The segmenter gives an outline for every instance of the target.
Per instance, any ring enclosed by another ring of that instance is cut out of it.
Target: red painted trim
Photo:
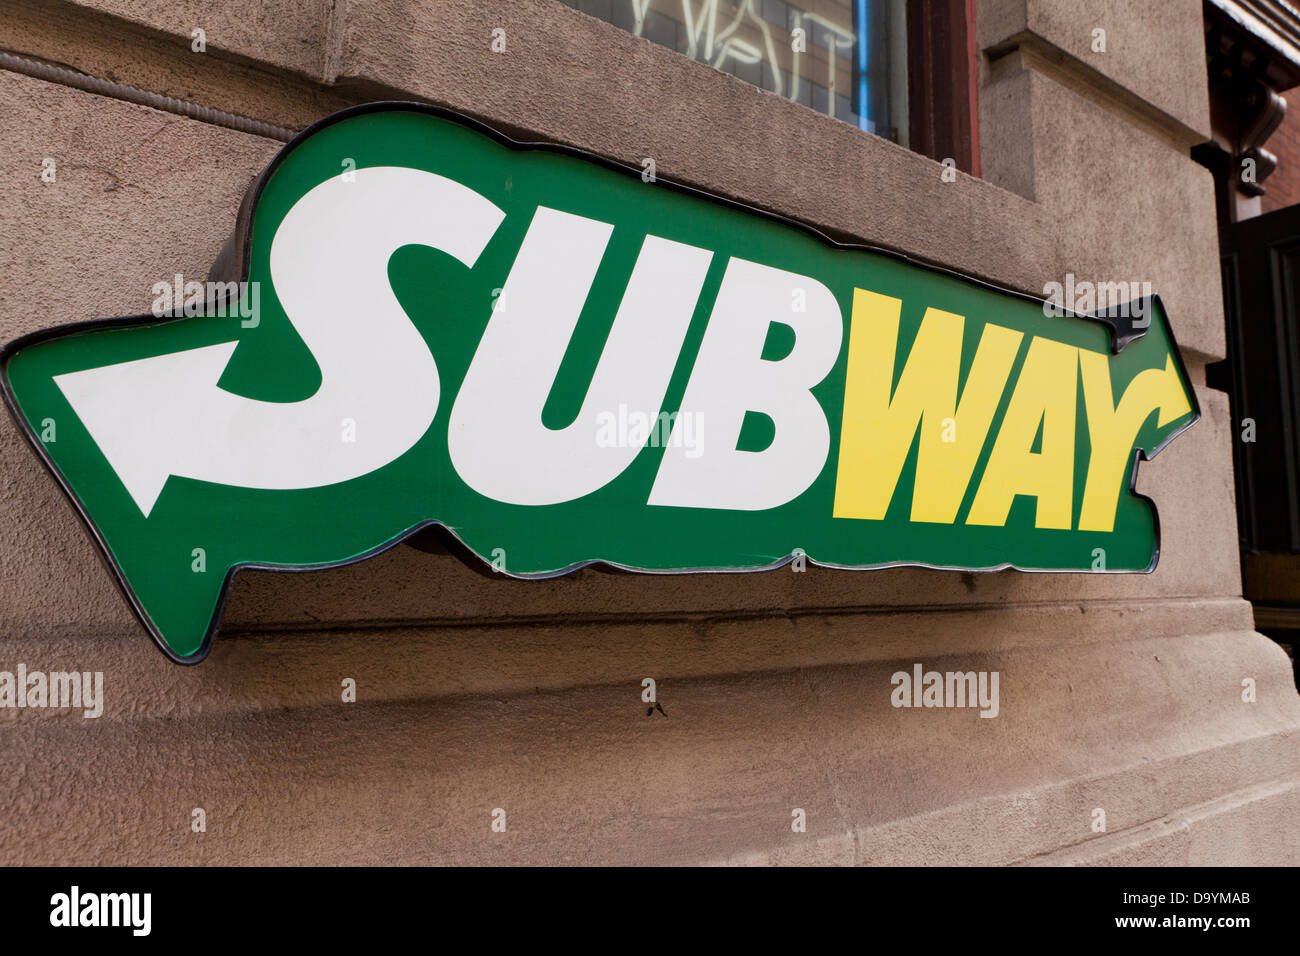
[[[938,160],[953,158],[960,169],[976,176],[981,175],[978,142],[978,53],[975,37],[975,0],[911,0],[908,5],[908,73],[910,93],[910,145],[913,150]]]
[[[979,54],[976,36],[976,0],[965,0],[965,24],[967,64],[968,68],[969,150],[970,174],[976,177],[981,177],[981,160],[979,126]]]

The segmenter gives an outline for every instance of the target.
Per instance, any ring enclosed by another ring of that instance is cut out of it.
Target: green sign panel
[[[5,399],[33,445],[79,508],[141,620],[172,659],[194,663],[208,652],[234,573],[242,567],[298,569],[339,565],[371,555],[430,525],[442,525],[495,570],[514,577],[550,577],[593,562],[655,572],[772,569],[795,559],[856,570],[903,564],[967,570],[1150,571],[1158,558],[1158,524],[1152,503],[1131,490],[1136,468],[1200,415],[1159,299],[1142,300],[1106,319],[1085,317],[878,250],[838,245],[804,227],[568,149],[516,144],[463,117],[403,103],[347,110],[312,127],[285,148],[249,194],[234,236],[206,285],[171,278],[155,286],[153,314],[51,329],[10,343],[0,355]]]

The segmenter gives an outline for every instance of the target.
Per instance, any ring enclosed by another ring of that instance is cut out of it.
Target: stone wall
[[[981,178],[942,182],[940,165],[549,0],[294,0],[271,7],[243,0],[30,0],[0,3],[0,49],[294,130],[346,104],[412,98],[455,108],[520,138],[563,142],[634,164],[652,155],[659,173],[810,223],[835,237],[877,244],[1027,292],[1065,278],[1149,280],[1165,300],[1205,418],[1140,472],[1137,488],[1160,506],[1163,557],[1152,575],[966,574],[910,569],[665,577],[585,571],[545,583],[487,579],[453,557],[402,546],[354,567],[304,574],[242,573],[211,657],[192,669],[168,663],[134,620],[69,504],[5,415],[0,420],[0,668],[103,670],[108,703],[100,720],[47,711],[0,710],[0,863],[716,862],[971,863],[1300,863],[1300,706],[1284,652],[1256,632],[1239,580],[1227,397],[1200,384],[1224,345],[1212,179],[1187,153],[1210,135],[1200,2],[979,0]],[[240,197],[280,142],[3,70],[0,77],[0,341],[52,324],[148,311],[152,284],[177,272],[202,276],[231,230]],[[891,708],[889,674],[917,662],[941,670],[999,670],[1002,713]],[[666,716],[645,717],[641,678],[655,677]],[[790,831],[793,807],[808,811],[807,833]],[[41,183],[42,158],[57,160],[57,183]],[[357,703],[339,702],[345,677],[357,680]],[[490,831],[492,809],[508,811],[507,832]],[[1242,679],[1256,680],[1258,702],[1242,702]],[[191,832],[194,807],[206,810],[207,832]],[[1091,52],[1094,28],[1106,29],[1107,52]],[[205,29],[207,52],[191,51],[193,28]],[[504,55],[489,48],[496,27],[507,31]],[[1107,832],[1092,831],[1093,809],[1106,810]]]

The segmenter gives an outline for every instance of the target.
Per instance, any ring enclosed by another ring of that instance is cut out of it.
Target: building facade
[[[908,568],[656,576],[585,569],[547,582],[486,575],[429,535],[350,567],[302,574],[240,573],[213,653],[198,667],[179,668],[151,647],[68,502],[6,416],[0,430],[0,670],[103,672],[103,716],[35,709],[0,711],[0,860],[8,864],[393,863],[1295,864],[1300,861],[1300,704],[1286,651],[1258,631],[1242,586],[1233,460],[1242,429],[1205,369],[1227,356],[1214,176],[1192,154],[1213,139],[1203,3],[1039,0],[862,3],[294,0],[280,5],[7,0],[1,6],[0,340],[64,322],[147,312],[157,281],[206,274],[232,230],[242,195],[292,132],[348,105],[388,99],[429,102],[475,118],[518,140],[562,143],[634,167],[807,224],[840,241],[874,245],[1031,295],[1067,280],[1149,282],[1167,306],[1203,419],[1138,472],[1137,490],[1156,501],[1163,539],[1152,574],[969,573]],[[1000,674],[999,712],[892,707],[892,674],[923,669]]]

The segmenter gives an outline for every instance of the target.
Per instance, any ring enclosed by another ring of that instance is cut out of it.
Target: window
[[[952,157],[960,168],[979,175],[973,93],[975,63],[973,41],[974,0],[560,0],[570,6],[833,117],[937,159]]]

